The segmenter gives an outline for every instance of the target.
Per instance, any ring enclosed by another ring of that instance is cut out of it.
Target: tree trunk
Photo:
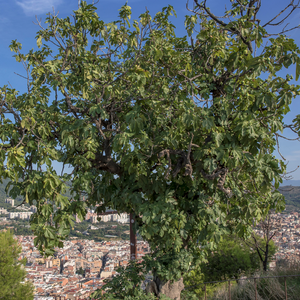
[[[152,293],[159,297],[162,294],[174,300],[180,300],[181,291],[184,289],[183,277],[179,280],[172,283],[169,281],[161,281],[159,277],[157,277],[147,285],[146,290],[147,294]]]
[[[267,240],[266,246],[265,257],[263,263],[263,268],[265,272],[267,271],[268,257],[268,252],[269,248],[268,250],[269,245]]]
[[[266,258],[263,262],[263,269],[266,273],[267,269],[267,260]]]

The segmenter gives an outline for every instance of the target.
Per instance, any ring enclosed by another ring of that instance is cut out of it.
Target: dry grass
[[[265,279],[261,278],[256,280],[257,282],[257,300],[280,300],[284,299],[285,294],[276,278],[271,278]],[[231,300],[250,300],[255,299],[255,291],[254,280],[244,280],[243,284],[236,284],[231,287]],[[228,285],[222,287],[222,289],[217,289],[214,294],[207,299],[222,300],[230,300],[229,296]]]
[[[256,273],[254,277],[259,277],[256,279],[257,293],[257,298],[255,298],[255,285],[253,279],[240,280],[238,284],[232,280],[230,291],[231,297],[229,297],[228,283],[224,283],[213,289],[215,290],[207,296],[207,300],[256,300],[285,300],[285,281],[284,277],[278,278],[262,278],[265,276],[279,276],[300,275],[300,263],[288,264],[284,262],[274,270],[271,270],[266,273],[262,271]],[[298,277],[286,277],[286,281],[288,300],[300,300],[300,276]],[[188,295],[190,299],[204,299],[204,294],[202,298],[198,293],[197,297],[192,297],[192,292]],[[183,297],[183,299],[189,299],[187,298]]]

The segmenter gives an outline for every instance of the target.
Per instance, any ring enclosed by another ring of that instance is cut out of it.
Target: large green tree
[[[153,270],[158,293],[162,292],[165,282],[177,279],[177,298],[180,293],[182,276],[191,266],[200,262],[204,256],[202,249],[207,245],[211,248],[229,228],[240,235],[249,235],[253,224],[266,214],[270,208],[283,209],[285,201],[277,190],[286,165],[273,155],[280,130],[288,127],[296,132],[298,123],[284,124],[283,119],[293,98],[299,94],[299,87],[290,83],[292,74],[282,78],[277,73],[295,63],[297,80],[299,73],[299,49],[292,39],[286,37],[283,32],[270,38],[267,22],[263,25],[257,16],[262,1],[236,0],[225,14],[228,20],[218,18],[202,3],[196,2],[191,14],[185,18],[188,37],[192,35],[197,22],[201,25],[195,40],[176,36],[169,18],[174,12],[171,6],[166,7],[152,18],[147,11],[136,21],[130,21],[131,10],[128,5],[121,7],[118,21],[105,23],[98,17],[95,6],[83,2],[72,18],[62,18],[50,13],[36,36],[39,49],[23,55],[21,43],[13,41],[10,47],[15,53],[16,60],[23,63],[28,75],[27,92],[21,93],[6,86],[1,89],[0,176],[12,179],[11,196],[22,195],[27,203],[37,203],[37,211],[31,219],[31,225],[36,235],[35,244],[41,252],[51,255],[55,246],[61,247],[70,230],[75,214],[83,218],[87,208],[98,204],[97,213],[109,207],[122,212],[134,213],[139,233],[150,244],[152,251],[146,267]],[[57,172],[53,167],[53,160],[72,167],[72,173]],[[68,184],[74,196],[72,201],[63,196]],[[87,201],[82,201],[82,194],[87,194]],[[287,8],[297,9],[293,2]]]
[[[1,231],[0,234],[0,300],[28,300],[33,299],[33,285],[29,281],[25,282],[26,272],[24,268],[26,263],[26,259],[18,260],[22,250],[16,239],[10,231]]]

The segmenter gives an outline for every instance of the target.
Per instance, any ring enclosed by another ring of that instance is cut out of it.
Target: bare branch
[[[265,27],[269,25],[272,26],[277,26],[283,23],[294,11],[295,10],[300,7],[299,6],[300,0],[298,2],[295,6],[294,1],[295,0],[291,0],[291,2],[282,10],[274,17],[262,26],[263,27]],[[289,12],[287,16],[286,16],[281,20],[276,23],[271,24],[274,21],[281,15],[290,7],[291,7],[291,11]]]
[[[227,24],[221,20],[216,16],[212,13],[210,11],[206,6],[206,0],[203,1],[203,5],[199,4],[198,0],[194,0],[197,6],[205,11],[209,17],[210,17],[219,25],[223,27],[223,29],[239,36],[243,42],[247,45],[248,48],[251,53],[253,52],[251,41],[247,41],[246,39],[241,33],[238,29],[232,26],[230,27],[228,26],[230,23]]]

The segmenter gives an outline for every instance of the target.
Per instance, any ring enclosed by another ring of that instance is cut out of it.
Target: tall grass
[[[286,277],[287,297],[288,300],[300,300],[300,263],[288,263],[286,262],[281,264],[274,269],[267,272],[261,271],[257,272],[253,277],[257,277],[256,281],[257,291],[257,300],[285,300],[285,281],[284,277],[276,278],[263,278],[266,276],[278,276],[299,275],[299,277]],[[231,300],[255,300],[255,285],[253,279],[246,279],[242,280],[239,280],[239,282],[231,281],[231,289],[230,287]],[[226,282],[214,287],[207,286],[208,293],[207,294],[207,300],[229,300],[229,295],[228,282]],[[199,293],[200,288],[202,289],[203,285],[198,287],[196,293],[196,289],[184,292],[182,299],[204,299],[204,293]]]

